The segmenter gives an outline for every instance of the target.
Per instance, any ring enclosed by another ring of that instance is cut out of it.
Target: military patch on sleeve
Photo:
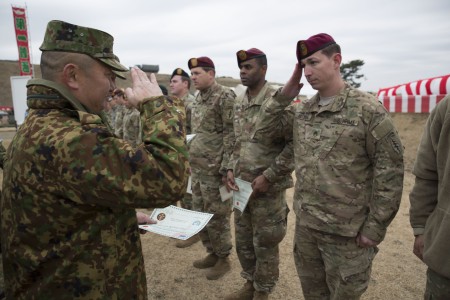
[[[403,147],[397,135],[393,132],[391,132],[387,138],[393,149],[396,153],[401,154],[403,153]]]
[[[372,136],[377,140],[379,140],[383,138],[390,132],[393,130],[393,125],[391,121],[387,118],[386,118],[378,124],[371,132]]]

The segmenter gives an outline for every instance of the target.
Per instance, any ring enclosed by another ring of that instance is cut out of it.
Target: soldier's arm
[[[371,119],[369,123],[367,143],[368,154],[372,162],[373,170],[372,195],[369,205],[370,210],[367,218],[360,232],[364,236],[378,243],[383,240],[388,226],[395,216],[399,208],[402,194],[404,170],[403,155],[403,147],[397,132],[392,121],[384,107],[379,106],[371,115]]]
[[[232,154],[235,141],[233,122],[234,101],[236,96],[233,91],[230,90],[221,95],[224,97],[223,101],[219,101],[222,103],[222,113],[223,133],[223,143],[224,153],[222,159],[221,166],[219,171],[221,175],[226,176],[226,172],[230,167],[230,158]]]
[[[295,105],[292,97],[283,95],[280,88],[274,94],[261,108],[260,116],[257,127],[265,136],[269,137],[275,132],[274,129],[279,130],[286,132],[290,129],[292,131],[293,114]],[[286,113],[287,110],[290,113]]]
[[[138,108],[141,114],[143,141],[137,148],[133,148],[130,144],[112,135],[99,119],[94,118],[88,113],[85,118],[80,111],[80,134],[74,134],[62,136],[64,142],[56,145],[61,154],[50,162],[56,167],[51,171],[59,172],[61,192],[74,201],[89,205],[99,205],[112,208],[121,208],[126,207],[141,208],[163,207],[176,202],[185,193],[188,177],[188,157],[185,142],[185,109],[180,99],[163,96],[153,74],[150,79],[150,83],[145,73],[139,70],[132,70],[133,89],[128,88],[126,92],[129,101]]]
[[[294,149],[293,142],[293,116],[294,114],[290,107],[283,111],[284,115],[283,119],[285,123],[282,126],[284,134],[285,141],[285,145],[283,149],[277,156],[267,169],[262,173],[270,182],[274,182],[283,177],[290,175],[293,171],[295,167]],[[261,119],[261,122],[264,122],[264,119]]]
[[[417,153],[416,161],[414,166],[413,173],[416,176],[414,185],[409,196],[410,200],[410,222],[413,229],[414,235],[422,235],[428,218],[435,208],[437,204],[439,178],[438,175],[435,142],[433,142],[433,137],[439,137],[445,116],[446,107],[447,103],[443,100],[437,105],[436,109],[431,112],[426,124]]]

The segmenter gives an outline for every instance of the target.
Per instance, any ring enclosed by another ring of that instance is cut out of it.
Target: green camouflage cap
[[[113,52],[113,37],[108,33],[95,29],[76,25],[57,20],[53,20],[48,23],[43,42],[39,49],[42,51],[59,51],[81,53],[91,56],[91,57],[100,61],[107,65],[113,70],[122,72],[129,71],[126,67],[121,64]]]
[[[118,77],[124,80],[126,80],[126,75],[128,72],[128,68],[127,71],[123,72],[122,71],[112,70],[113,73]],[[115,59],[119,62],[120,62],[120,59],[115,55],[114,54]]]

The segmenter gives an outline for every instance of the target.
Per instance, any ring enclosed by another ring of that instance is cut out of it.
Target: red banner
[[[26,12],[25,8],[12,7],[13,12],[14,24],[19,55],[19,59],[20,75],[22,76],[29,75],[33,76],[32,72],[33,73],[30,55],[28,40],[27,24],[26,19]]]

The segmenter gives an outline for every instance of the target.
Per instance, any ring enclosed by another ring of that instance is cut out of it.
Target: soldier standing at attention
[[[286,189],[293,186],[293,180],[291,174],[293,170],[293,158],[289,150],[286,158],[287,143],[292,142],[291,135],[279,130],[271,134],[270,138],[260,133],[258,126],[261,121],[261,110],[276,91],[265,79],[267,68],[267,59],[265,53],[253,47],[247,51],[243,50],[237,51],[237,60],[240,71],[241,83],[248,88],[236,98],[234,109],[234,129],[236,140],[230,162],[230,168],[227,173],[228,187],[236,191],[235,176],[252,183],[253,192],[243,214],[235,209],[235,227],[236,249],[242,269],[241,276],[247,280],[242,289],[229,295],[224,299],[268,299],[268,295],[274,288],[279,276],[279,244],[285,236],[287,227],[287,217],[289,210],[286,201]]]
[[[199,235],[208,253],[204,259],[194,261],[193,266],[200,269],[210,268],[205,275],[208,280],[217,280],[230,270],[230,262],[228,257],[232,248],[230,224],[232,200],[221,201],[219,188],[222,183],[222,177],[226,176],[227,167],[234,142],[233,123],[233,109],[235,94],[231,89],[220,85],[215,81],[215,67],[213,62],[209,57],[190,58],[188,64],[194,85],[199,91],[192,107],[192,133],[196,134],[189,147],[189,160],[191,168],[192,184],[193,210],[215,214]]]
[[[115,102],[114,111],[114,127],[113,127],[115,135],[120,138],[123,138],[123,122],[126,109],[125,104],[125,94],[123,89],[117,88],[112,92],[113,101]]]
[[[149,208],[162,207],[176,202],[185,192],[188,176],[188,158],[185,144],[184,107],[178,99],[163,96],[154,75],[149,78],[139,69],[131,69],[132,87],[126,90],[127,99],[140,110],[142,117],[144,142],[136,148],[111,133],[104,120],[99,116],[107,99],[115,88],[116,71],[127,71],[113,55],[113,37],[105,32],[60,21],[50,21],[47,26],[43,42],[40,48],[43,52],[41,58],[42,79],[28,80],[27,104],[29,112],[24,124],[18,129],[6,153],[1,208],[1,229],[6,295],[7,299],[147,299],[147,286],[138,223],[151,223],[150,217],[135,212],[135,208]]]
[[[191,80],[188,74],[181,68],[176,68],[173,72],[171,76],[169,86],[171,94],[179,98],[183,101],[185,107],[186,113],[186,128],[187,134],[191,134],[191,115],[192,105],[195,98],[190,92]],[[176,243],[176,247],[181,248],[185,248],[190,246],[199,241],[200,241],[199,235],[197,234],[186,240],[181,240]],[[193,209],[192,202],[192,193],[185,193],[184,198],[180,201],[182,209],[183,208],[191,210]],[[188,145],[189,148],[189,142]]]
[[[124,102],[125,109],[123,113],[123,139],[131,144],[133,148],[138,146],[141,143],[142,139],[141,133],[140,114],[139,110],[134,107],[126,98]]]
[[[273,98],[264,111],[273,117],[272,121],[266,116],[268,132],[271,126],[288,126],[293,128],[293,141],[296,175],[294,210],[297,216],[294,243],[294,259],[305,299],[359,299],[367,288],[370,278],[372,262],[378,250],[377,245],[384,239],[387,228],[398,211],[402,193],[404,168],[403,163],[403,147],[392,120],[383,105],[373,96],[349,86],[341,77],[340,66],[342,59],[340,47],[329,34],[320,33],[297,43],[298,64],[291,78],[281,91],[287,98]],[[309,84],[319,92],[309,100],[289,106],[290,114],[285,114],[285,108],[291,103],[288,98],[297,96],[302,86],[300,82],[303,71]]]
[[[195,98],[190,92],[191,80],[188,74],[181,68],[176,68],[173,72],[171,76],[169,85],[170,91],[172,95],[182,99],[185,105],[186,113],[186,120],[187,134],[191,134],[191,110],[192,104]]]

